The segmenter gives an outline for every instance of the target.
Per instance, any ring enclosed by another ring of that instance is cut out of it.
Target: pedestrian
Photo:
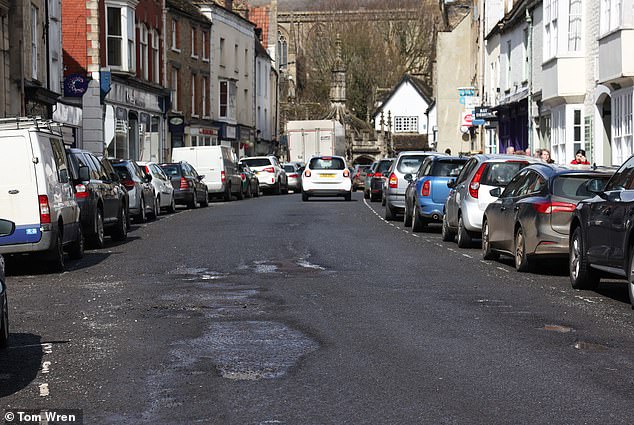
[[[541,148],[537,148],[533,156],[536,158],[541,158],[541,154],[542,150]]]
[[[452,149],[448,148],[445,150],[445,154],[450,155],[451,155],[451,150]]]
[[[570,164],[577,165],[588,165],[590,164],[586,157],[586,153],[584,149],[579,149],[575,154],[575,158],[572,160]]]
[[[514,146],[508,146],[506,149],[506,154],[513,154],[515,153],[515,149]]]
[[[540,156],[541,159],[547,163],[554,163],[554,161],[551,157],[551,154],[549,150],[547,149],[541,149]]]

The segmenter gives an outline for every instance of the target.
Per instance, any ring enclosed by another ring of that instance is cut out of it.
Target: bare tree
[[[437,2],[426,0],[414,0],[392,1],[388,10],[383,2],[366,0],[362,2],[362,13],[356,15],[349,10],[356,10],[349,0],[324,0],[322,5],[323,19],[308,36],[301,51],[297,52],[297,95],[299,100],[323,104],[324,113],[327,107],[331,71],[336,58],[336,39],[340,36],[343,62],[347,72],[347,107],[362,119],[374,109],[376,89],[393,87],[406,73],[419,75],[431,87],[436,35],[441,24]],[[358,11],[361,3],[357,0]]]

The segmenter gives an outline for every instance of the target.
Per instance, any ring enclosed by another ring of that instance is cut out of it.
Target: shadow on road
[[[40,336],[28,333],[11,333],[8,348],[0,351],[0,398],[13,394],[28,386],[36,377],[41,366],[44,349]]]

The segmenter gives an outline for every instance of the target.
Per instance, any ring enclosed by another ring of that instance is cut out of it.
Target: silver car
[[[448,182],[448,186],[451,190],[445,205],[442,228],[442,240],[447,241],[453,241],[457,233],[458,246],[462,248],[470,247],[473,237],[481,237],[482,219],[487,206],[498,198],[490,194],[490,190],[497,187],[504,188],[518,171],[530,164],[540,162],[540,159],[519,155],[479,154],[473,156],[465,165],[457,178]]]
[[[287,175],[288,189],[296,193],[301,192],[301,173],[300,168],[297,164],[293,163],[286,163],[282,165],[282,166]]]
[[[385,208],[385,220],[391,220],[395,219],[397,214],[403,214],[405,210],[405,193],[409,183],[404,177],[408,174],[413,174],[417,173],[420,166],[425,158],[432,155],[437,155],[446,156],[446,154],[436,152],[424,151],[410,151],[406,152],[401,152],[393,162],[388,173],[388,177],[384,184],[383,191],[384,196],[382,198]]]

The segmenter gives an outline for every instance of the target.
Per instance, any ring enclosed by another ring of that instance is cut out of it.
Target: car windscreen
[[[611,176],[596,176],[562,175],[556,177],[553,182],[553,188],[552,186],[553,195],[576,200],[580,200],[593,197],[596,195],[591,191],[601,191],[605,186],[610,177]]]
[[[166,174],[171,177],[174,176],[180,176],[181,174],[180,166],[177,164],[163,164],[159,166],[161,167],[161,168],[165,173]]]
[[[249,167],[264,167],[272,165],[270,160],[267,158],[252,158],[250,159],[244,159],[240,162],[246,163]]]
[[[381,161],[380,161],[376,169],[375,170],[376,173],[382,173],[388,171],[393,161],[391,160],[383,160]]]
[[[397,166],[397,170],[401,173],[406,174],[413,174],[417,173],[423,161],[428,155],[405,155],[400,158]]]
[[[467,161],[466,157],[465,159],[439,160],[434,162],[430,175],[438,177],[445,177],[458,176],[458,175]]]
[[[341,158],[327,157],[321,157],[317,158],[312,158],[309,164],[309,168],[313,170],[344,170],[346,167],[345,161]]]
[[[480,179],[480,184],[483,185],[502,187],[506,186],[517,172],[527,166],[529,163],[522,161],[509,161],[507,162],[492,162],[488,163],[484,170]]]

